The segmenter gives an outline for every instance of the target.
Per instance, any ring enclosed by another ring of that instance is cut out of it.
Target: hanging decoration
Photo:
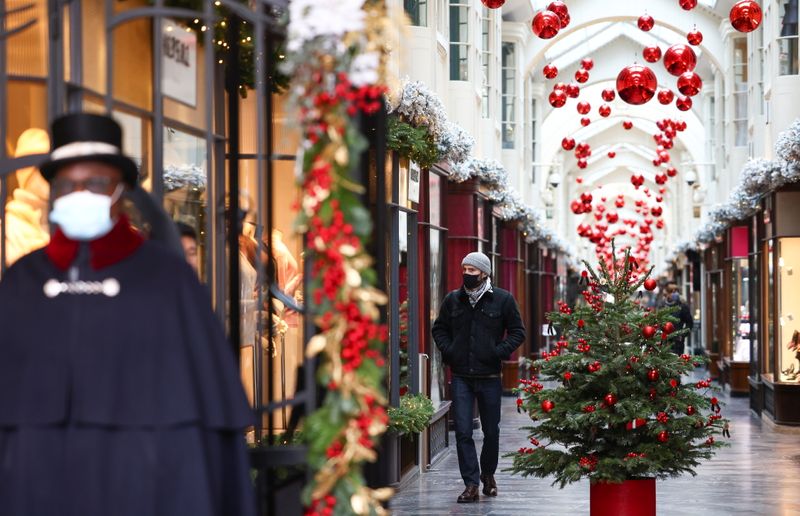
[[[536,14],[532,22],[532,28],[534,35],[542,39],[551,39],[557,35],[561,27],[561,20],[557,14],[548,10],[543,10]]]
[[[643,65],[634,64],[623,69],[617,76],[616,85],[617,91],[621,99],[627,103],[635,105],[639,105],[647,103],[655,94],[657,86],[657,79],[653,71],[649,68]]]
[[[682,94],[690,97],[698,94],[702,87],[702,81],[699,75],[692,71],[681,74],[677,81],[677,88]]]
[[[671,75],[678,76],[688,71],[692,71],[696,68],[697,60],[696,55],[690,46],[682,44],[675,44],[666,51],[663,59],[664,67]]]
[[[649,46],[644,48],[642,56],[644,60],[650,63],[654,63],[659,61],[662,57],[662,53],[660,47],[656,46]]]
[[[556,66],[552,64],[547,64],[543,69],[543,75],[544,75],[546,79],[554,79],[556,78],[558,74],[558,70]]]
[[[588,70],[587,70],[583,68],[579,68],[575,73],[575,80],[579,83],[586,83],[588,80],[590,75],[589,74]]]
[[[567,99],[567,95],[562,89],[557,89],[550,93],[549,98],[549,102],[553,108],[559,108],[563,107],[566,103]]]
[[[688,11],[694,9],[697,5],[698,1],[696,0],[679,0],[679,4],[681,8]]]
[[[602,90],[601,96],[604,101],[608,102],[612,102],[616,97],[616,93],[614,89],[609,88]]]
[[[649,15],[645,14],[645,15],[640,16],[637,22],[639,29],[646,32],[651,30],[654,26],[655,21],[653,17]]]
[[[482,4],[488,8],[491,9],[496,9],[500,8],[504,5],[506,0],[481,0]]]
[[[679,96],[676,101],[676,107],[681,111],[687,111],[691,109],[693,104],[691,97],[685,96]]]
[[[553,12],[558,16],[560,23],[560,28],[565,28],[569,25],[570,21],[570,16],[568,8],[566,4],[563,1],[557,0],[552,2],[547,6],[547,10]]]
[[[730,11],[729,16],[731,24],[735,30],[744,33],[748,33],[757,29],[761,24],[763,17],[763,13],[758,3],[752,0],[742,0],[734,4]]]
[[[687,34],[687,41],[690,45],[697,46],[701,44],[703,40],[703,35],[696,27]]]
[[[658,100],[661,104],[666,105],[671,104],[674,98],[674,94],[671,90],[663,89],[658,92]]]

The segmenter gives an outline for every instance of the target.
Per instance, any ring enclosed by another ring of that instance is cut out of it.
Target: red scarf
[[[89,242],[90,254],[90,264],[93,270],[98,270],[116,263],[128,257],[143,243],[144,239],[130,224],[128,218],[124,215],[120,215],[116,223],[110,232],[103,236]],[[54,265],[61,270],[67,270],[78,254],[79,242],[69,238],[58,228],[45,249],[46,254]]]

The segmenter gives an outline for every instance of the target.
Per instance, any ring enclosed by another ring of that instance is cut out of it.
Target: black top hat
[[[124,181],[133,188],[136,184],[138,176],[137,166],[133,160],[122,153],[122,130],[118,123],[108,116],[86,113],[75,113],[62,116],[52,122],[52,150],[48,161],[39,166],[45,180],[52,181],[57,171],[63,166],[80,161],[99,161],[118,167],[122,173]]]

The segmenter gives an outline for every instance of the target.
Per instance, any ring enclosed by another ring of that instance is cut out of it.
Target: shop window
[[[469,3],[465,0],[450,0],[450,11],[449,15],[450,23],[450,80],[457,81],[469,81],[469,68],[468,64],[469,58],[469,24],[468,20],[469,8]]]
[[[766,261],[766,266],[763,270],[763,274],[767,277],[762,277],[762,289],[763,309],[766,316],[766,320],[764,328],[765,335],[762,336],[762,341],[765,343],[763,360],[765,373],[773,373],[774,341],[774,326],[775,320],[774,313],[775,305],[773,296],[774,288],[774,261],[773,246],[771,242],[766,242],[764,246],[763,254]]]
[[[516,104],[516,93],[515,88],[516,84],[515,47],[514,43],[508,42],[502,43],[502,66],[501,71],[502,93],[502,148],[507,149],[514,148],[516,130],[515,118]]]
[[[738,362],[748,362],[750,358],[750,330],[751,332],[749,285],[750,278],[747,258],[736,258],[731,261],[731,303],[731,324],[732,360]]]
[[[780,381],[800,382],[800,300],[796,294],[800,289],[800,237],[794,238],[783,238],[778,240],[777,263],[778,267],[777,274],[778,289],[777,294],[778,329],[779,331],[776,343],[778,368],[776,375]]]
[[[4,9],[8,14],[4,16],[4,29],[9,30],[20,27],[31,21],[35,21],[33,25],[9,37],[6,42],[7,73],[11,75],[31,77],[43,77],[47,76],[48,44],[48,3],[44,0],[9,0],[4,3]]]
[[[426,27],[427,25],[427,12],[428,4],[427,0],[404,0],[404,9],[409,18],[412,25]]]
[[[444,275],[444,233],[437,229],[431,229],[429,242],[430,248],[429,264],[430,286],[430,319],[431,325],[438,315],[440,308],[440,303],[445,294]],[[445,368],[438,346],[430,346],[431,364],[430,397],[435,407],[445,399]]]
[[[780,21],[779,54],[779,71],[780,75],[797,75],[799,70],[798,61],[798,0],[781,0],[780,4],[782,13]]]

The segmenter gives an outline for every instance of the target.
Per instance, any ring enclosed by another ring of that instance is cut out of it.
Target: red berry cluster
[[[640,458],[645,458],[647,454],[643,453],[629,452],[624,459],[625,460]]]
[[[519,388],[523,392],[530,394],[538,393],[540,391],[544,388],[543,384],[539,383],[535,377],[530,380],[520,379],[519,383],[523,386]]]
[[[578,351],[582,352],[587,353],[590,351],[591,347],[586,339],[582,338],[578,338],[578,343],[576,347]]]
[[[334,508],[336,504],[337,500],[335,496],[329,494],[323,497],[312,500],[311,505],[305,509],[304,514],[306,516],[331,516],[334,512]]]
[[[535,452],[537,448],[521,447],[520,449],[519,447],[518,453],[523,454],[531,454]]]
[[[362,365],[365,359],[373,360],[380,368],[384,365],[384,360],[380,353],[373,345],[385,341],[387,337],[387,330],[385,326],[377,324],[367,315],[362,314],[357,304],[353,302],[344,303],[340,302],[335,305],[335,312],[344,316],[347,322],[346,331],[341,343],[342,347],[341,354],[343,362],[343,368],[345,372],[353,371]]]
[[[704,444],[707,446],[711,446],[713,445],[715,441],[713,436],[710,436],[705,442]]]
[[[557,304],[558,306],[559,312],[566,315],[571,315],[572,311],[568,304],[563,301],[559,300]]]
[[[595,412],[596,408],[597,407],[593,404],[591,404],[583,407],[583,411],[587,413],[590,413]]]
[[[656,418],[658,422],[665,424],[668,422],[668,415],[664,412],[658,412]]]
[[[598,457],[594,454],[582,457],[579,461],[579,466],[590,471],[595,471],[598,461]]]
[[[387,87],[383,85],[367,85],[359,87],[354,87],[348,78],[347,73],[340,73],[337,77],[337,82],[332,93],[327,91],[323,91],[314,96],[313,103],[316,108],[329,109],[344,101],[348,115],[352,116],[356,115],[358,111],[362,111],[368,114],[372,114],[376,112],[380,109],[382,96],[387,91]]]
[[[708,379],[699,381],[695,385],[697,389],[705,388],[709,388],[710,386],[711,380],[709,377]]]
[[[603,308],[604,296],[600,294],[599,284],[595,281],[591,281],[588,288],[582,292],[585,301],[592,307],[595,312],[600,312]]]
[[[596,361],[591,364],[588,365],[587,368],[590,373],[593,373],[601,369],[601,365],[599,361]]]

